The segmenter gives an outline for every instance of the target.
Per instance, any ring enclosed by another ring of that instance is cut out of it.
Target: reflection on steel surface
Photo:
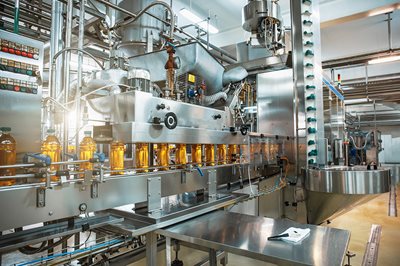
[[[390,180],[390,172],[388,169],[368,170],[366,166],[346,167],[341,166],[339,167],[333,167],[322,169],[308,169],[305,178],[305,186],[307,190],[307,206],[308,222],[318,224],[338,216],[348,211],[355,206],[366,202],[376,197],[381,193],[389,192]]]
[[[305,181],[306,189],[311,191],[332,193],[355,194],[375,194],[384,193],[389,191],[390,177],[390,171],[387,169],[367,170],[367,167],[357,166],[359,167],[335,167],[320,169],[308,169]]]
[[[350,236],[348,231],[337,229],[297,223],[286,219],[273,219],[226,212],[218,211],[157,231],[157,232],[166,236],[183,241],[196,244],[217,250],[221,250],[281,265],[342,265],[347,248]],[[297,245],[287,243],[280,241],[267,241],[267,238],[272,235],[276,235],[290,227],[307,228],[311,229],[310,236]]]

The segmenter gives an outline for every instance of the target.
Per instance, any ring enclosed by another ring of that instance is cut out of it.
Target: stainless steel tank
[[[281,15],[280,8],[278,1],[264,0],[249,0],[248,4],[243,7],[242,12],[242,26],[244,30],[251,32],[253,36],[251,43],[255,43],[253,40],[257,40],[258,44],[269,49],[274,50],[282,48],[283,46],[282,40],[283,34],[282,22],[283,22]]]
[[[119,32],[122,36],[122,42],[118,45],[118,49],[122,51],[126,57],[147,53],[146,52],[152,51],[152,46],[160,46],[160,35],[163,28],[163,23],[160,21],[146,14],[144,14],[136,21],[123,26],[120,28]],[[117,5],[136,14],[153,2],[152,0],[123,0]],[[148,12],[160,18],[165,18],[165,12],[163,7],[157,5],[150,8]],[[118,12],[116,16],[118,22],[127,17],[125,14]]]

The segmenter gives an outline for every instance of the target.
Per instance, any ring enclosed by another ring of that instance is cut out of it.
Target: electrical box
[[[39,76],[43,71],[43,43],[20,35],[0,30],[0,127],[11,127],[13,136],[17,143],[17,153],[36,152],[40,152],[41,134],[41,107],[42,89],[39,83]]]

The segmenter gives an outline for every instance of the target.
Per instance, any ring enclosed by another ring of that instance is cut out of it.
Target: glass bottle
[[[159,169],[162,170],[168,170],[169,162],[169,145],[166,143],[160,143],[162,144],[157,144],[157,151],[158,157],[157,155],[158,163],[157,161],[158,166],[162,166],[163,167]]]
[[[235,163],[236,161],[236,160],[238,153],[238,146],[235,144],[231,144],[229,145],[228,146],[228,154],[229,162],[231,163]]]
[[[191,153],[192,157],[192,163],[196,163],[197,165],[197,166],[201,167],[202,165],[202,145],[200,144],[196,144],[192,145]]]
[[[219,144],[217,145],[218,151],[218,164],[223,165],[221,164],[226,164],[227,147],[225,144]]]
[[[187,162],[186,149],[186,144],[176,144],[176,154],[175,158],[177,166],[178,164],[177,168],[184,168]]]
[[[92,137],[91,136],[92,131],[85,131],[84,134],[85,135],[83,139],[80,143],[79,148],[80,148],[79,157],[80,160],[88,160],[93,158],[96,150],[96,144]],[[85,162],[80,164],[80,169],[81,171],[86,170],[93,170],[93,164],[89,162]]]
[[[149,144],[147,143],[137,143],[136,146],[136,164],[137,172],[139,173],[144,172],[148,172],[149,170]]]
[[[11,165],[16,164],[16,143],[15,139],[11,136],[11,127],[1,127],[2,134],[0,136],[0,166],[7,165]],[[16,171],[15,168],[4,168],[0,170],[0,176],[10,176],[15,175]],[[0,186],[8,186],[16,184],[16,179],[4,179],[0,181]]]
[[[123,170],[124,168],[124,158],[125,146],[123,142],[119,141],[113,141],[111,144],[110,160],[110,164],[111,170]],[[121,175],[125,172],[122,171],[120,172],[112,172],[112,175]]]
[[[42,154],[46,155],[50,158],[52,163],[61,161],[61,145],[58,139],[55,135],[55,130],[53,129],[48,129],[47,131],[47,135],[46,139],[42,142],[41,150]],[[51,171],[55,171],[59,170],[59,165],[51,165],[50,168]],[[56,176],[51,176],[51,180],[53,181],[57,181],[60,179]]]
[[[205,160],[207,165],[210,166],[214,166],[215,164],[215,145],[213,144],[206,144],[205,147],[205,152],[206,156]]]

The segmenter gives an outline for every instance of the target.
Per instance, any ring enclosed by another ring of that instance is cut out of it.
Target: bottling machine
[[[65,263],[76,261],[83,265],[116,261],[128,255],[133,260],[146,253],[148,265],[156,265],[157,247],[164,243],[170,262],[171,237],[178,253],[179,243],[192,242],[174,230],[174,225],[187,220],[209,217],[222,225],[237,221],[234,231],[222,234],[237,234],[237,239],[256,241],[257,236],[240,231],[249,217],[233,216],[231,222],[216,209],[240,207],[247,203],[256,204],[262,212],[252,213],[273,218],[287,217],[295,221],[319,224],[346,207],[374,195],[388,191],[388,171],[383,169],[351,168],[330,168],[328,164],[328,147],[324,132],[319,30],[318,1],[291,1],[291,32],[284,28],[278,1],[250,0],[243,10],[243,29],[253,34],[245,46],[238,44],[238,61],[227,65],[226,52],[213,47],[220,54],[218,58],[204,46],[205,40],[190,35],[176,25],[177,17],[169,5],[160,1],[94,1],[99,15],[87,1],[54,1],[52,5],[52,25],[48,82],[44,76],[45,44],[14,33],[1,31],[0,126],[11,127],[16,143],[16,161],[12,164],[1,165],[0,169],[14,169],[0,177],[1,181],[12,180],[12,186],[0,186],[1,223],[0,251],[3,261],[28,265],[42,263]],[[276,263],[288,263],[332,265],[343,260],[350,234],[341,230],[325,230],[311,224],[312,232],[324,234],[325,239],[311,237],[306,248],[312,252],[312,245],[322,245],[324,239],[344,245],[336,253],[294,258],[224,244],[209,245],[207,241],[224,242],[207,239],[207,232],[214,229],[199,224],[199,232],[204,229],[203,240],[190,244],[210,251],[210,264],[215,266],[216,258],[227,251]],[[108,51],[106,57],[92,54],[84,45],[87,23],[95,20],[101,31],[100,40],[92,44]],[[43,148],[46,131],[60,141],[51,142],[51,152]],[[78,53],[77,74],[70,74],[71,53]],[[97,71],[84,72],[83,58],[99,66]],[[77,47],[72,44],[73,33],[78,37]],[[47,82],[49,92],[45,95],[43,88]],[[78,20],[73,20],[74,12],[79,12]],[[276,222],[275,231],[284,226]],[[65,33],[62,28],[65,10]],[[308,208],[303,214],[300,205]]]

